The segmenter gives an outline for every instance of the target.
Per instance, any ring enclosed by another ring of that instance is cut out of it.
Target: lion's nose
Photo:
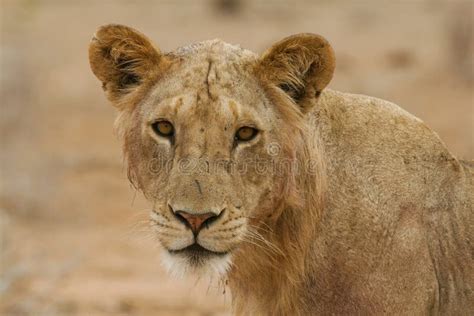
[[[192,214],[188,212],[184,211],[176,211],[174,213],[178,219],[191,229],[195,237],[203,227],[209,224],[218,218],[220,214],[218,215],[210,212],[202,214]]]

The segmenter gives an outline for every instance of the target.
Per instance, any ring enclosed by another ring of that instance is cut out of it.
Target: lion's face
[[[202,57],[194,55],[192,59],[184,58],[174,69],[170,69],[166,79],[159,82],[141,106],[132,133],[134,137],[127,140],[140,143],[141,151],[139,157],[128,157],[130,165],[137,165],[136,174],[140,186],[154,206],[150,217],[159,239],[169,255],[170,263],[174,266],[179,262],[190,268],[209,266],[209,262],[218,269],[224,270],[230,256],[249,232],[252,218],[261,218],[259,206],[272,197],[274,169],[268,166],[277,159],[279,152],[278,126],[273,123],[278,121],[275,111],[254,79],[245,74],[246,61],[238,55],[235,61],[221,60],[218,55],[213,56],[204,51]],[[229,49],[217,41],[218,50]]]
[[[304,114],[291,98],[300,98],[309,91],[300,91],[307,82],[293,74],[281,74],[279,59],[271,54],[261,59],[252,53],[219,41],[210,41],[182,49],[172,54],[162,55],[139,33],[124,26],[107,26],[99,30],[91,45],[90,56],[93,71],[104,83],[104,88],[110,99],[121,109],[117,125],[124,139],[124,149],[132,182],[141,190],[152,205],[151,222],[158,238],[165,250],[167,266],[174,272],[200,272],[209,270],[223,274],[229,267],[232,256],[243,242],[247,242],[257,234],[255,228],[279,215],[281,201],[288,195],[292,184],[291,167],[297,158],[299,128],[294,125]],[[312,62],[304,67],[291,69],[306,74],[312,71]],[[263,76],[264,65],[276,68],[271,74]],[[309,93],[318,96],[320,91],[316,86]],[[278,54],[282,54],[281,47],[276,47]],[[309,63],[306,57],[299,61]]]

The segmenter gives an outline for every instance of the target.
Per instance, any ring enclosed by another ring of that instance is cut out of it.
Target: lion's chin
[[[170,275],[179,278],[187,277],[188,276],[200,278],[206,277],[219,279],[226,275],[231,266],[231,253],[216,253],[192,248],[181,251],[174,251],[164,250],[162,254],[162,264]]]

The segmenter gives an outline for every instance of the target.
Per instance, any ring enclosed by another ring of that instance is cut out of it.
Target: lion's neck
[[[252,223],[251,227],[258,227],[256,238],[253,233],[234,257],[233,267],[229,274],[229,285],[232,293],[234,309],[238,315],[303,315],[308,314],[303,297],[307,297],[305,287],[314,268],[312,247],[317,235],[324,206],[325,182],[325,166],[323,162],[324,151],[316,131],[312,129],[311,137],[302,137],[304,141],[299,148],[294,148],[299,159],[300,173],[288,175],[284,182],[287,186],[282,192],[281,196],[283,200],[275,205],[270,214],[279,214],[278,218],[274,221]],[[313,156],[313,152],[319,153]]]
[[[237,315],[242,314],[267,314],[271,315],[282,314],[298,315],[303,313],[300,298],[304,296],[303,290],[307,268],[308,251],[311,247],[310,243],[313,237],[314,229],[311,225],[304,225],[303,222],[310,219],[301,215],[306,213],[302,211],[285,210],[279,220],[272,225],[267,223],[258,231],[262,238],[257,238],[245,244],[234,260],[234,267],[229,275],[229,285],[232,293],[234,309]]]

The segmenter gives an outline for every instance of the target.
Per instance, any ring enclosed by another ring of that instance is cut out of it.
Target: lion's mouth
[[[191,272],[192,274],[202,275],[210,273],[212,274],[216,273],[219,275],[225,275],[230,270],[231,264],[231,250],[225,251],[212,251],[197,243],[193,244],[178,250],[167,249],[167,255],[165,255],[162,261],[166,269],[174,275],[181,276]]]
[[[197,243],[195,243],[191,245],[181,249],[175,250],[168,249],[168,251],[172,254],[182,254],[187,256],[191,258],[203,258],[211,256],[223,256],[227,254],[229,252],[218,252],[207,249]]]

